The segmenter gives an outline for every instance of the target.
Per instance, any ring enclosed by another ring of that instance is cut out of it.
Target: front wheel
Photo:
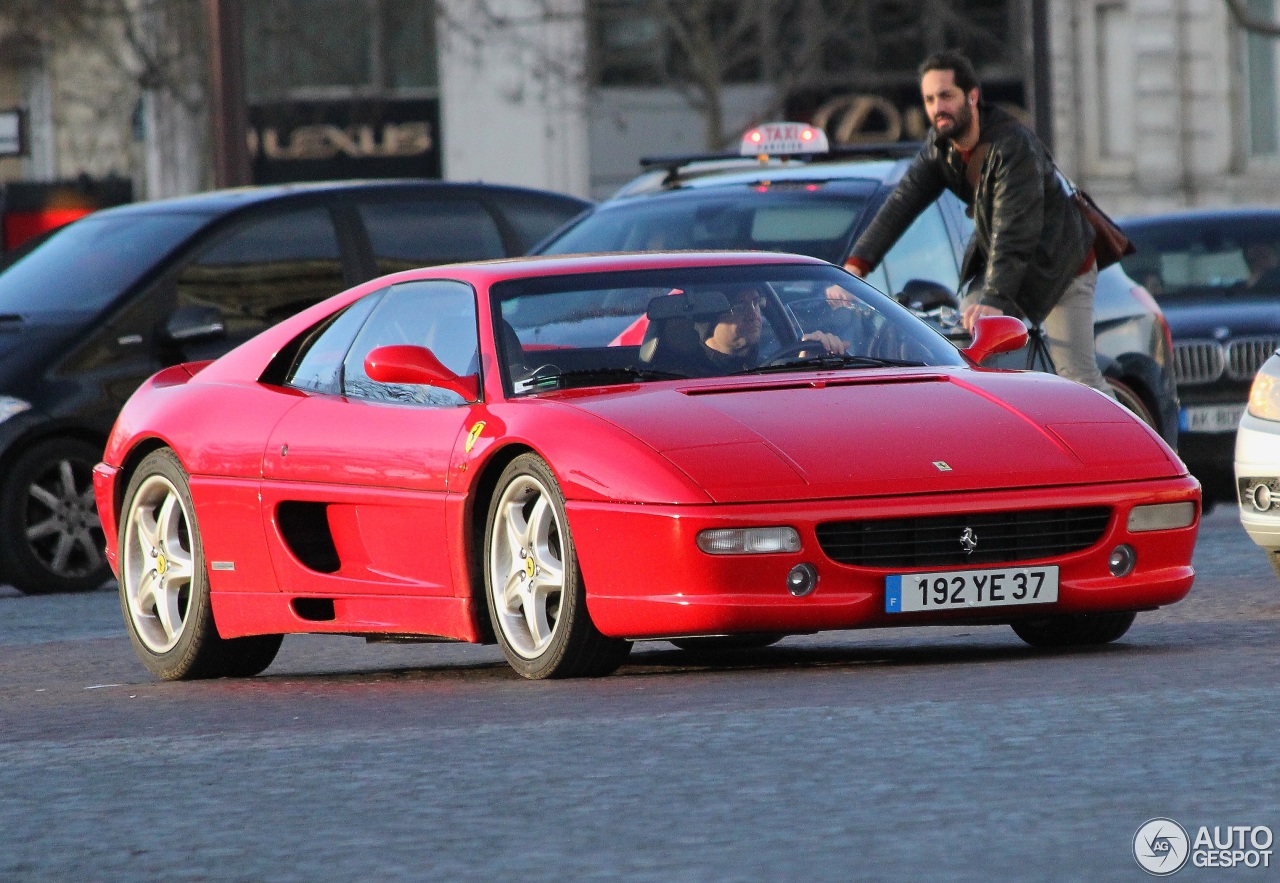
[[[615,671],[630,651],[630,642],[603,636],[592,623],[557,480],[545,462],[534,454],[523,454],[512,461],[502,473],[489,509],[484,543],[486,599],[493,628],[509,664],[521,675],[530,679],[599,676]]]
[[[204,554],[187,477],[178,457],[166,448],[147,455],[129,481],[119,528],[120,600],[134,651],[152,673],[166,680],[254,676],[270,665],[282,643],[281,634],[224,639],[218,634],[212,614]]]
[[[1060,615],[1044,619],[1028,620],[1012,623],[1011,627],[1019,637],[1029,645],[1040,648],[1053,648],[1102,645],[1117,640],[1127,632],[1135,618],[1135,612],[1109,612],[1105,613]]]

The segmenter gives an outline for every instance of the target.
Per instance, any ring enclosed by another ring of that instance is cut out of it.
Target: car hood
[[[773,378],[641,387],[628,393],[581,398],[571,402],[647,442],[719,502],[773,501],[1027,488],[1185,475],[1185,467],[1155,434],[1110,400],[1082,386],[1047,375],[957,369],[858,375],[808,375]]]
[[[1280,294],[1261,296],[1244,296],[1237,293],[1225,293],[1212,299],[1170,298],[1162,299],[1161,305],[1174,339],[1222,339],[1233,337],[1280,333]],[[1220,332],[1223,327],[1229,332],[1225,335]]]

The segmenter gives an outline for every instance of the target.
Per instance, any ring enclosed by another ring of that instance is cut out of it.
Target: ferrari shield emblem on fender
[[[467,454],[471,451],[486,425],[485,421],[477,421],[470,429],[466,440],[464,449]]]

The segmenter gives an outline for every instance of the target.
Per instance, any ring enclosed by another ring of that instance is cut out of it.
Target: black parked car
[[[746,157],[671,157],[644,161],[652,168],[534,249],[535,254],[670,249],[746,249],[797,252],[842,264],[856,240],[905,171],[917,148],[909,144],[811,153],[783,162]],[[1100,272],[1096,300],[1095,335],[1100,368],[1121,401],[1176,447],[1178,410],[1168,326],[1153,298],[1117,265]],[[916,310],[956,342],[967,346],[967,335],[956,326],[959,267],[973,226],[960,201],[947,191],[913,223],[866,281]],[[1024,351],[987,362],[1000,367],[1028,367]]]
[[[1158,300],[1172,329],[1179,397],[1181,402],[1179,453],[1204,486],[1205,501],[1236,501],[1233,468],[1235,434],[1248,399],[1250,385],[1259,368],[1280,345],[1280,208],[1190,211],[1128,219],[1120,224],[1138,247],[1138,252],[1122,261],[1128,273],[1145,284]]]
[[[569,196],[513,187],[409,180],[293,185],[238,189],[107,209],[63,227],[0,272],[0,581],[31,593],[95,588],[109,577],[91,486],[91,472],[122,403],[145,378],[167,364],[213,357],[304,307],[380,274],[426,265],[518,255],[591,204]]]

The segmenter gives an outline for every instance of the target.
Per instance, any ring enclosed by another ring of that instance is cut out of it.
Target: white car
[[[1264,549],[1274,570],[1280,577],[1280,350],[1263,364],[1252,384],[1248,404],[1237,433],[1234,464],[1242,524],[1254,542]]]

